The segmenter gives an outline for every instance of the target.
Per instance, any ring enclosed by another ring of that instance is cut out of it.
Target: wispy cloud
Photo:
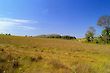
[[[17,26],[24,29],[25,31],[25,29],[32,30],[37,29],[35,27],[25,26],[21,25],[23,26]]]
[[[38,21],[31,20],[27,19],[20,19],[8,18],[0,18],[0,23],[3,23],[1,24],[6,23],[7,23],[8,26],[10,23],[15,25],[17,24],[21,24],[25,23],[23,24],[32,23],[38,23]]]
[[[24,30],[29,30],[27,31],[31,30],[33,30],[37,29],[33,26],[30,25],[35,24],[39,23],[38,22],[38,21],[26,19],[22,19],[8,18],[0,18],[0,33],[2,33],[3,31],[3,33],[8,31],[11,30],[18,31],[21,30],[19,31]],[[19,29],[20,30],[18,30],[18,29]]]

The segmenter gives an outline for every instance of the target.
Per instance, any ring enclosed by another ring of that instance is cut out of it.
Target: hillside
[[[0,36],[0,73],[110,73],[110,45],[104,45],[85,43],[80,41],[74,40],[55,39],[45,38],[39,38],[27,37],[9,36]]]

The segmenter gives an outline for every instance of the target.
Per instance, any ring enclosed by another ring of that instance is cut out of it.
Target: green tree
[[[86,32],[85,37],[88,42],[93,42],[95,33],[95,31],[94,27],[89,27],[88,31]]]
[[[109,42],[110,38],[109,31],[110,33],[110,16],[101,16],[98,21],[97,24],[99,26],[103,27],[104,29],[104,31],[102,31],[102,35],[104,39],[105,37],[107,44]]]
[[[100,40],[105,43],[106,43],[110,42],[110,38],[109,40],[110,36],[110,31],[108,31],[109,34],[107,36],[107,32],[104,28],[104,30],[102,30],[102,35],[101,33]],[[108,37],[109,37],[109,38],[108,39]]]

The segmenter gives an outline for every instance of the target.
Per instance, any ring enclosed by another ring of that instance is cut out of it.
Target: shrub
[[[49,38],[61,38],[61,35],[57,34],[51,34],[46,36]]]
[[[12,73],[14,71],[14,69],[19,67],[20,65],[18,61],[14,59],[14,57],[12,57],[12,56],[6,53],[2,52],[0,53],[0,73]],[[14,60],[13,59],[14,59]]]
[[[73,36],[65,35],[67,36],[62,36],[61,38],[69,40],[74,39],[76,39],[76,37],[71,37]]]
[[[76,39],[76,37],[67,35],[63,36],[62,36],[58,34],[52,34],[48,35],[40,35],[36,37],[47,38],[59,38],[71,40],[72,39]]]
[[[85,37],[88,42],[93,42],[95,33],[95,29],[93,27],[89,27],[88,31],[86,32]]]
[[[42,60],[43,59],[42,56],[39,55],[37,58],[38,60]]]
[[[31,62],[37,62],[37,58],[31,57]]]
[[[20,66],[19,61],[15,60],[13,60],[13,68],[18,68]]]
[[[76,73],[96,73],[92,68],[90,65],[83,63],[77,63],[75,67],[74,68],[73,72]]]
[[[57,60],[52,60],[50,63],[54,68],[58,69],[63,68],[68,68],[64,65],[59,61]]]
[[[0,48],[0,51],[4,52],[4,49],[2,48]]]
[[[42,56],[37,56],[37,58],[35,57],[31,57],[31,62],[37,62],[43,59]]]

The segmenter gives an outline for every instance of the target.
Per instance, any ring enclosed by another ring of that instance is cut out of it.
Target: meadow
[[[0,73],[110,73],[110,45],[108,44],[101,44],[87,43],[80,39],[72,40],[59,39],[51,38],[42,38],[28,37],[12,36],[8,36],[2,35],[4,36],[0,36]]]

